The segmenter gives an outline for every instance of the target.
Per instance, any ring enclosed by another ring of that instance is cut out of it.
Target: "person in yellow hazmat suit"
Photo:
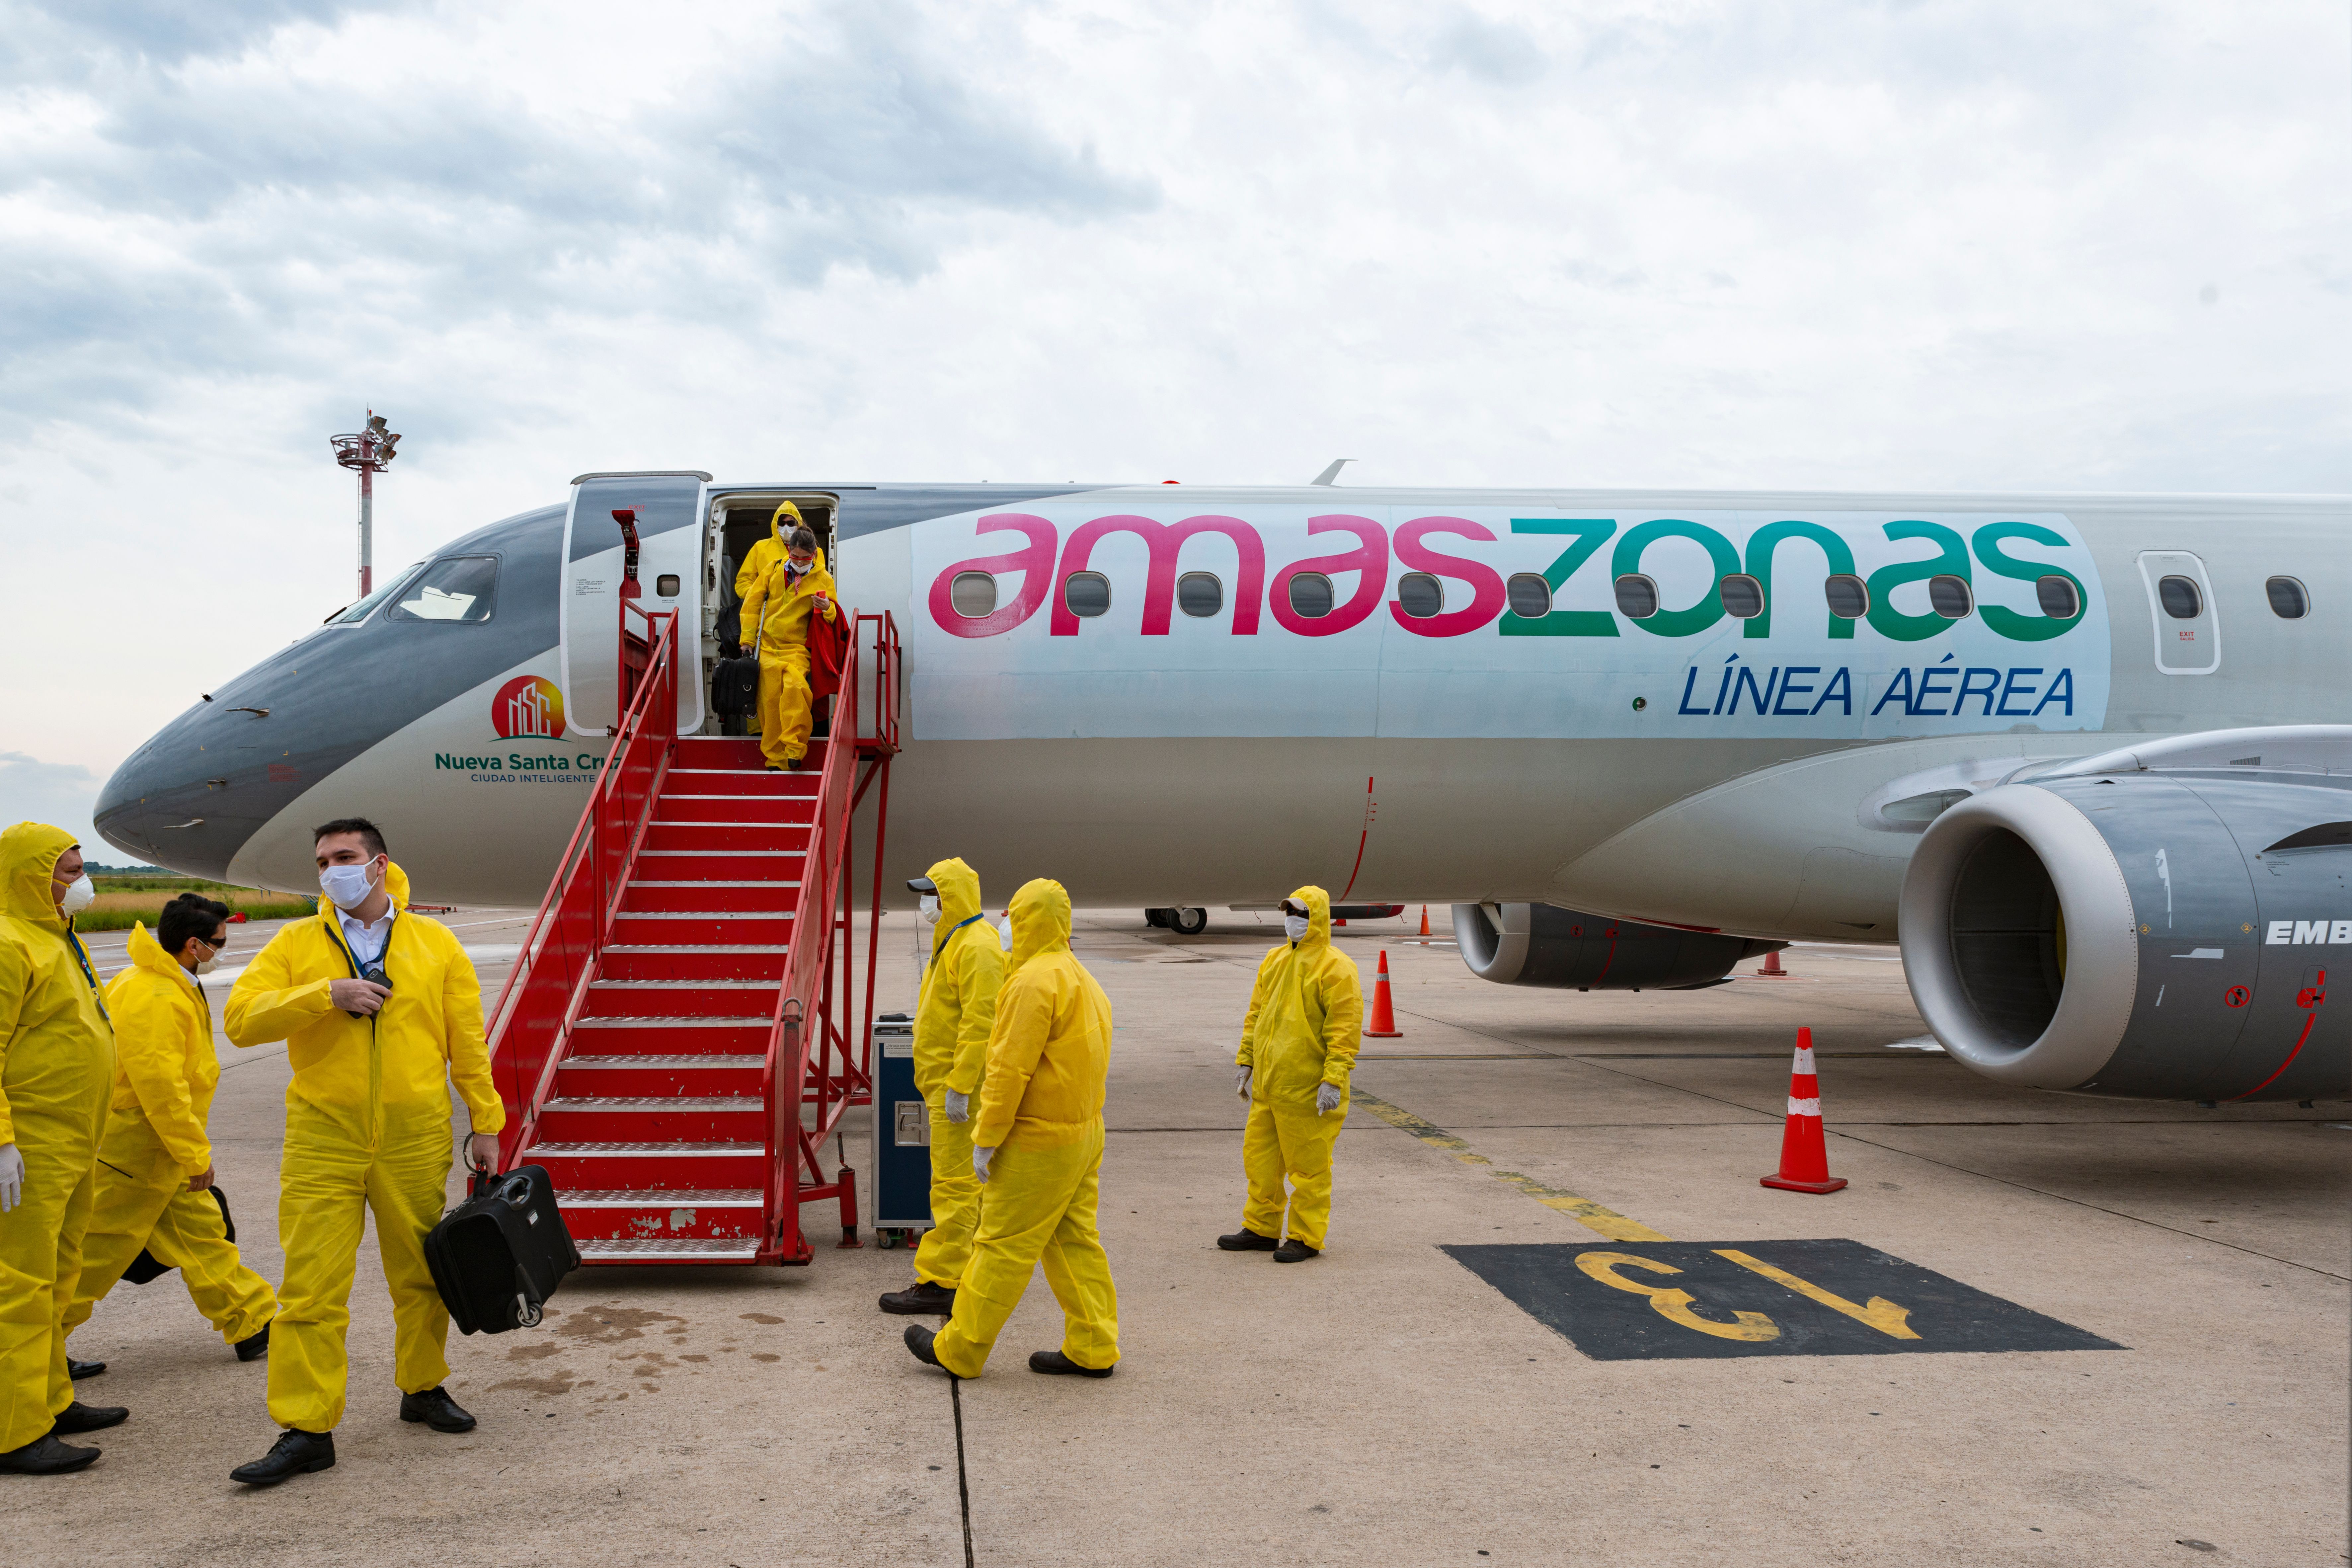
[[[837,589],[818,555],[814,535],[805,528],[796,528],[784,539],[785,552],[746,593],[741,611],[740,639],[747,650],[756,647],[760,662],[758,699],[761,750],[769,770],[798,769],[805,754],[812,727],[811,655],[807,645],[811,616],[821,615],[829,624],[838,620]]]
[[[1217,1238],[1223,1250],[1271,1250],[1276,1262],[1292,1263],[1318,1256],[1325,1245],[1331,1202],[1333,1145],[1346,1121],[1350,1074],[1360,1047],[1362,1020],[1361,984],[1355,963],[1330,943],[1330,898],[1321,887],[1307,886],[1295,890],[1283,905],[1286,941],[1270,951],[1259,967],[1236,1058],[1236,1093],[1251,1100],[1244,1138],[1244,1163],[1248,1193],[1241,1231]],[[1285,1237],[1286,1174],[1290,1182]]]
[[[314,832],[322,894],[320,915],[284,925],[234,983],[225,1011],[226,1036],[238,1047],[287,1040],[291,1068],[281,1167],[279,1232],[286,1267],[269,1356],[268,1410],[283,1430],[268,1455],[230,1472],[241,1483],[268,1486],[335,1464],[332,1433],[344,1414],[350,1294],[365,1220],[372,1213],[394,1310],[400,1419],[443,1432],[470,1431],[476,1421],[444,1389],[448,1318],[423,1254],[423,1239],[443,1212],[451,1158],[450,1089],[453,1084],[470,1113],[469,1163],[494,1168],[505,1112],[490,1075],[476,971],[448,928],[408,910],[406,878],[390,862],[382,832],[363,817],[327,822]]]
[[[242,1261],[211,1189],[215,1176],[206,1120],[219,1077],[210,1005],[198,977],[215,968],[228,942],[228,905],[188,892],[172,900],[159,914],[155,933],[135,924],[127,943],[131,965],[110,982],[104,995],[116,1029],[117,1064],[109,1117],[100,1147],[93,1213],[83,1245],[81,1273],[63,1324],[68,1335],[87,1320],[143,1248],[166,1268],[176,1268],[195,1306],[244,1362],[266,1355],[278,1299],[267,1281]],[[103,1364],[73,1363],[77,1377],[103,1370]]]
[[[785,539],[786,519],[792,531],[802,531],[807,526],[796,504],[788,500],[780,504],[772,515],[769,536],[756,542],[736,571],[733,592],[739,601],[748,598],[753,587],[763,580],[768,571],[787,556]],[[748,651],[751,646],[748,640],[743,644]]]
[[[963,1271],[950,1321],[939,1331],[910,1324],[903,1337],[917,1358],[960,1377],[977,1377],[1039,1262],[1066,1321],[1062,1348],[1031,1354],[1032,1372],[1108,1378],[1118,1359],[1116,1289],[1097,1227],[1106,1083],[1114,1020],[1107,994],[1069,950],[1070,901],[1060,883],[1041,878],[1020,888],[1009,906],[1014,946],[992,1029],[971,1136],[973,1169],[983,1188],[972,1254]]]
[[[89,952],[72,928],[72,916],[95,896],[73,836],[48,825],[23,822],[0,832],[0,1473],[54,1474],[81,1469],[100,1458],[100,1448],[65,1444],[60,1437],[114,1426],[128,1417],[124,1407],[89,1407],[75,1399],[65,1352],[64,1317],[80,1268],[80,1251],[93,1201],[96,1155],[115,1064],[112,1030]]]
[[[947,1314],[953,1310],[956,1289],[970,1258],[982,1194],[971,1165],[970,1100],[980,1086],[1006,961],[995,928],[984,920],[978,875],[961,858],[949,858],[908,884],[920,898],[922,918],[935,925],[931,956],[923,978],[913,1033],[914,1074],[929,1111],[931,1173],[929,1191],[932,1227],[923,1237],[914,1258],[916,1285],[880,1297],[883,1311],[902,1314]]]

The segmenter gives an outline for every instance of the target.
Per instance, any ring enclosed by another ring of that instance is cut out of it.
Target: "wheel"
[[[1153,928],[1165,928],[1168,922],[1169,911],[1163,909],[1153,908],[1146,909],[1143,912],[1147,926]]]
[[[1203,908],[1185,908],[1169,911],[1171,928],[1180,934],[1196,935],[1204,931],[1208,921],[1208,911]]]
[[[895,1232],[887,1229],[877,1231],[877,1245],[881,1249],[887,1250],[895,1248],[897,1243]]]

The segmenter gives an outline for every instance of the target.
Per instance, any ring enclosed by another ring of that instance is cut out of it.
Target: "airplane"
[[[819,535],[846,605],[903,628],[902,752],[895,763],[886,886],[961,853],[1002,889],[1050,874],[1083,906],[1142,906],[1156,922],[1197,931],[1211,907],[1262,908],[1310,881],[1345,906],[1452,902],[1465,963],[1490,982],[1578,989],[1686,989],[1719,983],[1739,961],[1798,940],[1899,944],[1921,1013],[1949,1054],[1988,1077],[2051,1089],[2206,1101],[2340,1098],[2352,1061],[2352,1030],[2323,1009],[2332,946],[2352,944],[2351,700],[2352,581],[2339,549],[2344,498],[1339,488],[1331,470],[1310,486],[718,482],[702,471],[582,474],[564,500],[466,533],[194,704],[131,755],[105,785],[95,820],[110,845],[153,863],[246,885],[308,890],[314,822],[352,814],[377,819],[422,900],[536,904],[583,806],[614,725],[621,509],[636,513],[646,606],[676,609],[707,677],[733,635],[735,566],[790,500]],[[679,732],[720,733],[700,679],[678,688]]]

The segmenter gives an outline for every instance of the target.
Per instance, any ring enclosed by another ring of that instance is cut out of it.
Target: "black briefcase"
[[[125,1269],[121,1278],[130,1284],[142,1285],[152,1281],[171,1269],[154,1258],[150,1250],[143,1248]],[[236,1230],[225,1194],[216,1183],[207,1190],[220,1210],[227,1242],[233,1244],[236,1241]]]
[[[749,716],[756,712],[760,673],[760,660],[753,655],[741,658],[720,660],[716,666],[712,681],[711,707],[714,712],[723,717]]]
[[[533,1164],[496,1176],[478,1171],[472,1176],[467,1199],[444,1215],[425,1237],[424,1252],[439,1294],[461,1333],[496,1333],[540,1324],[542,1306],[564,1276],[581,1265],[580,1255],[561,1216],[551,1178],[543,1167]]]

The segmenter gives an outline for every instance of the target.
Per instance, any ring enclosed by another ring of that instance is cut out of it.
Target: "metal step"
[[[763,1108],[764,1102],[760,1097],[554,1097],[543,1102],[541,1111],[557,1110],[614,1112],[639,1110],[688,1111],[755,1111]]]
[[[650,1054],[609,1056],[574,1056],[566,1058],[562,1065],[567,1068],[630,1070],[634,1069],[673,1070],[690,1068],[762,1068],[765,1056],[753,1054]],[[733,1021],[699,1019],[688,1021],[695,1024],[727,1023]]]
[[[694,1238],[658,1239],[632,1237],[588,1240],[578,1245],[583,1263],[658,1263],[662,1262],[754,1263],[758,1256],[758,1244],[752,1240]]]
[[[653,1206],[742,1208],[760,1209],[764,1196],[757,1188],[726,1189],[675,1189],[584,1191],[559,1193],[559,1205],[563,1208],[636,1208]]]
[[[538,1142],[524,1150],[525,1156],[541,1155],[583,1158],[657,1155],[682,1158],[701,1158],[760,1156],[766,1152],[763,1142]]]

